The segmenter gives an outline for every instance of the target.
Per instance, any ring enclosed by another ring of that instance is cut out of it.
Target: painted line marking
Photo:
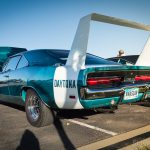
[[[68,119],[68,121],[79,125],[82,126],[95,130],[108,134],[114,136],[118,134],[118,133],[107,130],[94,126],[81,122],[71,119]]]

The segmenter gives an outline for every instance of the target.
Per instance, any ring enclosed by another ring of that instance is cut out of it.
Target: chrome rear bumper
[[[150,91],[149,90],[149,86],[146,84],[139,84],[137,85],[127,86],[123,86],[119,88],[102,89],[96,89],[85,87],[81,88],[80,91],[80,96],[82,100],[88,100],[99,99],[103,98],[116,97],[123,97],[125,92],[125,89],[134,88],[139,88],[139,93],[143,93],[143,99],[145,96],[146,92]]]

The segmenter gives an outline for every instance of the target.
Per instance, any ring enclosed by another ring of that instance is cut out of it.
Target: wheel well
[[[21,96],[23,101],[24,101],[25,103],[26,99],[27,90],[30,89],[34,90],[40,98],[43,103],[48,107],[50,106],[46,103],[45,104],[45,100],[44,102],[43,100],[39,94],[36,89],[30,86],[28,87],[23,87],[21,90]]]
[[[35,89],[32,87],[23,87],[21,90],[21,96],[23,101],[25,102],[26,98],[27,91],[28,89],[32,89],[33,90],[37,93]]]

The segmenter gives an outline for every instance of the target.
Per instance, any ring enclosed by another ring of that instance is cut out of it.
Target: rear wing
[[[134,22],[122,19],[112,17],[99,14],[93,13],[92,13],[80,19],[76,33],[72,44],[71,50],[68,57],[66,65],[69,66],[70,66],[75,70],[81,69],[85,67],[85,63],[87,48],[89,36],[90,27],[90,23],[91,21],[95,21],[107,23],[116,25],[128,27],[142,30],[149,31],[150,31],[150,25],[146,25],[139,23]],[[145,48],[143,51],[143,56],[139,62],[138,65],[140,65],[142,60],[145,58]],[[149,66],[150,66],[150,61],[148,62]],[[148,48],[150,45],[149,43]],[[149,42],[150,44],[150,39]],[[147,47],[146,49],[148,49]],[[150,52],[149,53],[150,55]]]

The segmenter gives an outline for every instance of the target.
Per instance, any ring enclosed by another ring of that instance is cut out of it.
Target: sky
[[[93,12],[120,18],[138,22],[146,24],[150,24],[150,0],[0,0],[0,46],[10,46],[27,48],[28,50],[37,49],[70,49],[72,44],[79,20],[82,17]],[[91,22],[91,27],[88,46],[88,52],[105,58],[116,56],[119,50],[124,48],[126,55],[139,54],[142,50],[150,34],[149,32],[112,25],[104,23]]]

